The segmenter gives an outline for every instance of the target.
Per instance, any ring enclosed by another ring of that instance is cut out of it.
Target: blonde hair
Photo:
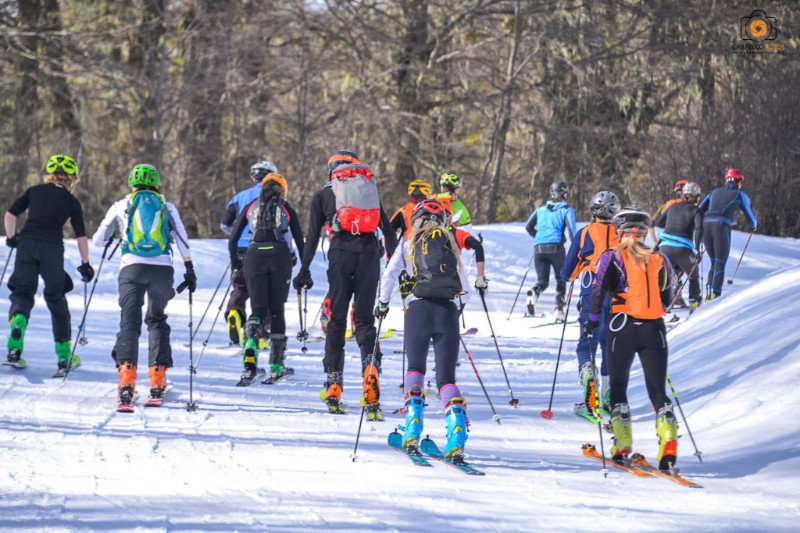
[[[425,220],[420,218],[413,223],[411,232],[408,239],[409,244],[405,258],[406,262],[413,261],[413,257],[416,247],[416,243],[418,239],[426,239],[430,238],[434,231],[441,231],[447,238],[447,246],[454,254],[457,260],[459,275],[462,271],[461,254],[457,243],[451,232],[442,224],[434,220]]]
[[[646,235],[644,232],[637,232],[635,233],[624,233],[620,239],[620,244],[614,249],[618,253],[627,252],[637,266],[645,268],[653,252],[653,249],[643,244],[644,239]]]
[[[72,176],[59,173],[61,174],[49,174],[44,177],[44,182],[48,184],[54,184],[61,185],[70,190],[74,184],[77,179],[77,175]]]

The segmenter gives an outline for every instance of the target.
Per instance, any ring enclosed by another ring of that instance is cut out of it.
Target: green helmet
[[[447,173],[443,173],[440,177],[440,184],[444,186],[457,187],[461,187],[461,181],[457,174],[453,172],[449,172]]]
[[[160,185],[160,176],[157,170],[153,165],[145,164],[139,164],[134,166],[129,175],[128,180],[128,185],[131,187],[136,187],[149,186],[157,189]]]
[[[74,176],[78,174],[78,167],[74,159],[65,155],[60,154],[50,157],[45,167],[47,174],[63,173],[69,176]]]

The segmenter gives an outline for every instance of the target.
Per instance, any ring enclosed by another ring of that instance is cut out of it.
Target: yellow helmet
[[[424,181],[419,179],[415,179],[409,183],[408,190],[408,194],[411,195],[416,191],[418,191],[423,195],[427,197],[431,191],[431,185]]]

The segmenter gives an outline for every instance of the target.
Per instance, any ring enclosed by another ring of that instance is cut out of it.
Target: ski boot
[[[535,316],[535,307],[539,297],[540,291],[535,287],[531,290],[527,290],[527,312],[528,316]]]
[[[464,461],[464,448],[467,438],[466,399],[459,397],[451,399],[446,409],[447,442],[445,446],[444,454],[447,459],[455,463],[459,463]]]
[[[668,404],[658,410],[656,424],[656,428],[659,439],[659,449],[657,457],[659,470],[668,472],[672,470],[677,459],[678,437],[678,430],[677,421],[673,412],[671,404]]]
[[[627,459],[632,450],[632,430],[630,409],[628,403],[622,403],[614,405],[611,415],[611,426],[614,437],[614,444],[611,449],[612,459],[616,462],[620,463]]]
[[[243,328],[242,324],[243,318],[243,313],[237,309],[231,309],[227,315],[228,328],[229,340],[232,345],[243,345]]]
[[[362,401],[370,421],[383,421],[384,419],[380,407],[380,382],[379,378],[380,372],[380,368],[377,363],[372,366],[367,360],[363,362],[363,375],[362,388],[363,394]]]
[[[585,407],[589,413],[595,413],[598,408],[593,367],[591,362],[586,362],[581,366],[580,373],[580,378],[583,389],[583,399]]]
[[[80,357],[76,355],[73,355],[70,361],[71,349],[71,342],[67,340],[68,341],[55,341],[55,349],[58,360],[57,364],[58,370],[53,377],[62,377],[69,371],[80,365],[81,361]]]
[[[601,375],[601,389],[602,393],[601,398],[601,409],[605,411],[609,415],[611,411],[610,404],[610,379],[608,375]]]
[[[9,322],[10,326],[10,333],[8,338],[7,347],[8,350],[7,361],[14,366],[22,367],[26,366],[25,361],[21,357],[23,351],[24,337],[28,322],[28,320],[24,315],[17,313],[12,316]]]
[[[119,380],[118,386],[119,404],[118,411],[123,412],[133,412],[133,401],[135,393],[135,387],[137,375],[137,367],[129,361],[123,361],[118,364]]]
[[[320,398],[326,403],[331,414],[344,414],[344,410],[341,406],[341,397],[343,389],[342,381],[343,379],[342,372],[329,372],[327,375],[327,379],[320,393]]]
[[[150,383],[150,394],[148,398],[148,405],[161,405],[165,397],[166,387],[167,387],[166,374],[167,367],[163,365],[157,365],[149,367],[148,372]]]
[[[273,380],[281,378],[286,375],[285,358],[285,352],[287,344],[287,337],[283,334],[272,334],[270,338],[270,375]]]
[[[554,312],[556,322],[564,322],[566,319],[566,312],[565,314],[566,306],[566,302],[563,296],[559,294],[556,298],[556,306]]]
[[[403,437],[403,448],[411,453],[419,450],[419,441],[423,427],[424,421],[424,398],[421,396],[412,396],[405,402],[405,431]]]
[[[245,341],[243,353],[243,369],[241,381],[249,384],[257,376],[259,350],[258,343],[261,336],[260,318],[256,317],[250,317],[245,324]]]
[[[698,308],[700,304],[700,300],[698,299],[691,299],[690,297],[689,304],[689,313],[690,315]]]

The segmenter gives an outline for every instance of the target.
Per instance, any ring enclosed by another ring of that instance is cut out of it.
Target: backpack
[[[154,257],[170,252],[170,236],[171,226],[165,200],[163,196],[152,190],[139,190],[132,194],[128,203],[127,211],[128,215],[127,244],[127,252],[144,257]]]
[[[251,238],[251,242],[282,241],[289,230],[290,224],[290,217],[283,198],[279,194],[275,194],[266,198],[262,196],[257,200],[253,202],[248,210],[247,216],[249,223]]]
[[[450,248],[450,241],[445,231],[436,228],[428,235],[422,236],[415,242],[411,258],[413,276],[417,282],[413,292],[417,298],[440,298],[450,300],[463,293],[461,281],[458,269],[458,259],[455,252]]]
[[[370,233],[376,230],[380,223],[380,203],[377,188],[377,179],[367,165],[351,164],[337,167],[332,173],[331,182],[336,204],[336,211],[332,224],[333,231],[337,233],[345,231],[355,234]]]

